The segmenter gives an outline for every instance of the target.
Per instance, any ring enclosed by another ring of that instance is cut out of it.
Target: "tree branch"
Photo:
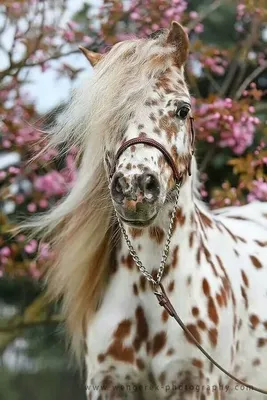
[[[266,61],[252,72],[244,81],[239,88],[236,93],[235,98],[238,99],[241,97],[243,92],[250,83],[267,68],[267,61]]]
[[[214,156],[214,155],[216,151],[216,146],[214,145],[206,154],[201,163],[199,169],[200,172],[204,172],[206,169],[209,163]]]
[[[228,72],[219,92],[219,96],[221,97],[225,97],[226,94],[235,75],[238,67],[238,63],[237,59],[234,59],[231,64]]]
[[[1,71],[0,76],[0,80],[4,78],[6,75],[10,75],[10,76],[14,75],[18,73],[18,71],[14,72],[13,71],[18,69],[25,68],[25,69],[43,65],[44,64],[52,60],[58,59],[62,57],[71,55],[72,54],[80,53],[81,52],[77,49],[64,53],[59,53],[55,54],[48,58],[41,61],[27,63],[27,58],[19,61],[20,62],[14,63],[5,70]]]
[[[23,332],[22,327],[19,327],[19,325],[24,324],[22,325],[29,324],[33,321],[43,318],[47,317],[46,309],[49,302],[45,294],[42,294],[36,298],[26,309],[23,316],[17,316],[13,317],[10,321],[10,326],[17,326],[17,328],[13,328],[16,330],[0,332],[0,354],[3,353],[10,343],[11,343]]]
[[[188,31],[190,31],[193,29],[201,22],[213,12],[221,6],[222,4],[227,2],[229,0],[214,0],[211,5],[204,10],[204,11],[200,13],[198,17],[187,25]]]
[[[9,320],[6,324],[4,324],[1,321],[0,328],[0,333],[12,332],[13,333],[14,331],[23,329],[28,328],[32,328],[37,326],[46,325],[50,325],[57,324],[64,321],[61,315],[54,315],[48,317],[50,318],[37,318],[33,320],[27,321],[23,321],[24,317],[19,317],[15,323],[13,321],[11,324]],[[21,322],[19,319],[21,318]]]
[[[220,87],[219,85],[213,77],[211,73],[210,72],[206,70],[205,73],[205,74],[210,82],[214,89],[218,92],[220,91]]]

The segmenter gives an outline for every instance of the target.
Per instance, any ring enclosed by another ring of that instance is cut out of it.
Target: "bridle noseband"
[[[115,209],[120,228],[123,234],[130,253],[141,273],[145,276],[147,280],[153,283],[154,287],[154,293],[157,298],[159,305],[164,307],[168,314],[176,320],[185,333],[194,343],[210,362],[226,375],[238,383],[254,391],[267,395],[267,390],[260,389],[237,378],[225,369],[209,355],[206,351],[200,344],[192,333],[188,329],[180,318],[166,293],[161,281],[169,252],[169,246],[173,230],[174,221],[176,216],[176,211],[178,207],[178,203],[180,188],[186,171],[190,177],[191,175],[191,160],[194,153],[195,132],[194,130],[193,117],[189,117],[190,132],[191,138],[191,153],[188,162],[188,166],[184,174],[180,174],[173,158],[163,145],[151,138],[141,137],[134,138],[127,141],[118,149],[111,167],[109,176],[110,182],[115,172],[116,166],[119,158],[126,149],[133,145],[140,144],[145,144],[157,148],[164,156],[169,165],[172,169],[175,180],[175,187],[177,191],[173,210],[171,215],[170,224],[164,249],[156,280],[153,277],[146,269],[143,265],[132,245],[121,220]]]
[[[127,141],[121,145],[116,154],[114,158],[113,163],[110,170],[109,176],[110,180],[111,180],[115,172],[116,166],[119,158],[126,149],[134,145],[140,144],[144,144],[153,147],[157,149],[161,152],[171,168],[176,182],[177,183],[181,181],[183,177],[183,174],[179,172],[176,164],[173,158],[166,148],[162,144],[155,140],[151,138],[145,137],[137,137]],[[190,132],[189,131],[191,138],[190,142],[191,148],[191,152],[188,163],[187,172],[191,177],[191,159],[194,152],[195,133],[194,128],[193,122],[194,118],[190,116],[189,118]]]

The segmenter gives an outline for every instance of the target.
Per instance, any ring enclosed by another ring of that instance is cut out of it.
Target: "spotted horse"
[[[88,400],[121,399],[187,399],[236,399],[266,399],[264,395],[248,389],[232,380],[209,361],[196,347],[193,338],[226,370],[240,379],[263,389],[267,388],[267,204],[258,202],[240,207],[232,207],[211,211],[200,201],[196,161],[193,153],[194,139],[190,96],[184,77],[184,66],[187,58],[189,44],[187,35],[179,23],[173,22],[170,28],[159,31],[147,38],[127,40],[114,45],[108,53],[99,55],[82,48],[83,52],[94,67],[94,75],[79,88],[54,129],[51,143],[65,149],[75,144],[78,150],[79,168],[76,182],[67,197],[49,213],[34,223],[54,249],[53,266],[49,269],[48,288],[54,298],[62,298],[62,305],[74,352],[86,366],[86,391]],[[187,329],[186,334],[164,308],[160,306],[155,295],[159,278],[173,306]]]

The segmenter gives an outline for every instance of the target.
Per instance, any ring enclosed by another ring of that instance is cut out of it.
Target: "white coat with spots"
[[[187,117],[191,114],[191,100],[184,76],[184,67],[188,51],[188,38],[181,26],[174,22],[170,29],[158,32],[148,39],[130,40],[115,45],[106,55],[99,57],[84,49],[84,53],[94,65],[98,60],[91,83],[82,87],[66,111],[55,139],[61,144],[67,138],[82,146],[80,168],[76,182],[68,197],[44,219],[43,225],[47,230],[50,239],[54,229],[55,261],[49,277],[50,292],[56,297],[63,296],[63,309],[71,335],[74,350],[81,350],[81,341],[85,341],[82,353],[85,359],[87,395],[88,400],[136,399],[141,400],[193,399],[252,400],[264,397],[232,382],[207,360],[176,323],[158,303],[151,286],[135,265],[123,238],[119,234],[114,209],[122,220],[128,235],[142,262],[149,272],[155,275],[159,266],[173,207],[173,172],[160,151],[150,146],[139,144],[127,148],[119,158],[111,182],[108,177],[117,151],[126,140],[138,137],[147,137],[158,141],[171,155],[183,178],[169,255],[162,282],[177,312],[190,331],[215,360],[237,377],[264,389],[267,385],[267,204],[255,203],[241,207],[231,207],[211,212],[199,201],[196,162],[192,152],[192,138]],[[188,166],[191,162],[192,176],[188,175]]]

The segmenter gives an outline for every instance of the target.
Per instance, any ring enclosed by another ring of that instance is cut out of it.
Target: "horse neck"
[[[174,208],[174,202],[166,204],[152,226],[141,230],[133,229],[126,226],[126,231],[138,255],[149,272],[152,272],[155,265],[159,266],[170,223],[170,215]],[[175,252],[175,248],[179,245],[179,247],[183,246],[184,241],[188,242],[190,233],[192,232],[194,223],[195,223],[196,205],[197,199],[195,199],[193,188],[193,183],[194,177],[187,176],[180,190],[178,207],[174,224],[174,229],[170,246],[170,257]],[[128,250],[125,241],[123,240],[122,254],[127,258]]]

